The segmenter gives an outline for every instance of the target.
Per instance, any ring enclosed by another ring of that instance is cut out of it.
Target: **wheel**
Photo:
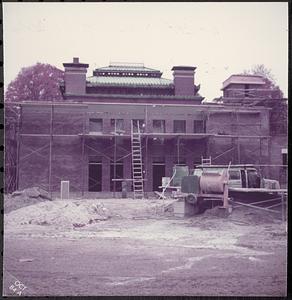
[[[190,203],[191,204],[197,204],[197,200],[198,200],[196,195],[194,194],[188,194],[185,198],[186,202]]]

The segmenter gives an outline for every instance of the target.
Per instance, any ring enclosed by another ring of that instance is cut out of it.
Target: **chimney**
[[[172,68],[173,74],[173,78],[175,89],[175,95],[178,96],[194,96],[195,92],[194,79],[194,72],[196,68],[197,67],[187,66],[175,66]]]
[[[65,94],[85,94],[86,92],[86,77],[87,69],[89,66],[88,64],[84,64],[79,62],[79,58],[78,57],[74,57],[72,63],[63,63],[64,69],[65,67]]]

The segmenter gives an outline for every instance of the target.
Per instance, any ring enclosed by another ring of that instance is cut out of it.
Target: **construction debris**
[[[44,190],[38,187],[31,187],[33,188],[28,188],[20,191],[16,191],[11,194],[8,194],[4,196],[4,212],[7,213],[20,208],[38,203],[45,201],[51,201],[52,199],[50,198],[48,193]]]
[[[215,207],[211,209],[207,209],[204,213],[205,216],[214,217],[214,216],[216,217],[227,218],[230,214],[228,210],[224,209],[223,208],[219,206],[215,206]]]
[[[54,225],[62,227],[70,227],[77,228],[103,220],[107,220],[110,216],[109,210],[105,208],[103,204],[99,202],[92,203],[87,201],[83,202],[66,200],[57,200],[51,202],[47,201],[25,207],[12,211],[5,216],[5,225],[26,225],[30,224],[39,225]]]

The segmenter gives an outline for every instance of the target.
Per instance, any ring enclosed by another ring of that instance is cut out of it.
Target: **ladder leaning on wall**
[[[140,127],[139,120],[136,120],[137,124],[134,124],[134,120],[132,120],[131,125],[131,139],[132,161],[132,167],[133,185],[134,199],[143,199],[144,197],[143,179],[142,164],[141,138]]]

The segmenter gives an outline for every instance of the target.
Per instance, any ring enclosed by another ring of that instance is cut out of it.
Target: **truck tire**
[[[188,194],[185,199],[188,203],[193,204],[195,204],[196,205],[198,201],[198,199],[196,195],[194,194]]]

